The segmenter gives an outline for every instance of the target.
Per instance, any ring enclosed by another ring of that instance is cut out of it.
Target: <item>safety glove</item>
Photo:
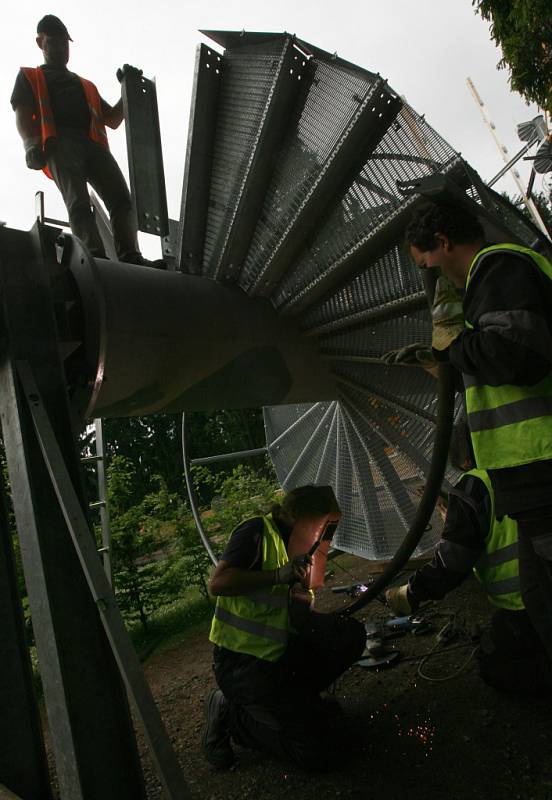
[[[116,76],[120,83],[126,75],[132,73],[130,72],[138,73],[139,77],[143,75],[143,71],[140,69],[128,64],[124,64],[121,68],[117,69]]]
[[[34,170],[42,170],[46,165],[46,158],[40,144],[36,143],[31,143],[25,147],[25,159],[27,167]]]
[[[419,605],[410,591],[407,583],[398,587],[394,587],[385,591],[385,600],[391,612],[398,616],[408,616],[415,612]]]
[[[312,563],[312,558],[306,554],[300,556],[296,556],[284,565],[275,570],[275,584],[290,584],[303,581],[305,579],[307,566]]]
[[[414,343],[398,349],[389,351],[380,358],[387,364],[396,365],[421,367],[430,370],[437,365],[437,363],[430,347],[421,343]]]
[[[465,328],[464,323],[463,306],[462,299],[457,289],[447,278],[440,276],[437,280],[432,311],[433,328],[432,333],[432,348],[437,351],[446,351]]]

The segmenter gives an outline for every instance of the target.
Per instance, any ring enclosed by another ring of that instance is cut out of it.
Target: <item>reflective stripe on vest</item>
[[[489,529],[485,542],[485,551],[479,559],[473,570],[477,578],[483,585],[489,600],[493,605],[510,610],[522,610],[524,606],[520,591],[518,551],[518,531],[517,522],[505,515],[499,523],[495,516],[495,505],[494,494],[488,473],[483,470],[475,469],[465,473],[483,481],[491,501],[491,517]]]
[[[276,660],[282,656],[286,648],[290,627],[288,607],[288,597],[289,589],[287,585],[276,585],[245,595],[231,597],[225,596],[218,596],[210,633],[210,640],[220,646],[233,651],[252,655],[258,658],[270,661]],[[274,570],[286,564],[289,560],[284,543],[273,522],[272,515],[263,517],[262,570]]]
[[[525,464],[552,458],[552,372],[540,382],[532,386],[517,386],[511,385],[491,386],[479,383],[472,375],[464,374],[468,422],[477,466],[481,469],[497,469]],[[512,244],[499,244],[484,249],[477,254],[469,269],[466,284],[467,288],[472,277],[479,270],[484,268],[486,257],[495,253],[514,253],[528,262],[528,269],[538,268],[548,279],[552,281],[552,264],[543,256],[528,248]],[[473,325],[466,320],[465,324],[468,329],[473,329]]]
[[[43,71],[40,67],[35,68],[21,67],[21,70],[27,79],[32,89],[39,113],[41,144],[43,150],[48,139],[56,137],[57,133],[55,122],[50,102],[50,98],[46,80]],[[101,100],[96,86],[86,79],[77,76],[81,82],[90,114],[89,139],[109,149],[106,129],[102,119]],[[50,172],[46,166],[43,170],[48,177],[53,178]]]

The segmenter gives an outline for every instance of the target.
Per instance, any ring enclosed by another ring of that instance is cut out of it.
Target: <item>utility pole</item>
[[[496,130],[496,126],[488,115],[486,107],[477,90],[472,80],[468,76],[467,83],[469,88],[475,101],[478,106],[484,122],[492,136],[503,160],[507,164],[525,205],[532,217],[535,223],[548,239],[550,235],[534,202],[527,194],[518,171],[514,166],[513,159],[510,160],[507,147],[501,141]]]

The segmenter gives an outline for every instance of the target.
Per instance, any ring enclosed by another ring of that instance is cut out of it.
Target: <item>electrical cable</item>
[[[474,647],[466,660],[462,663],[460,667],[452,673],[447,675],[431,676],[423,672],[423,667],[426,662],[436,655],[441,655],[454,649],[464,648],[470,646],[470,642],[462,645],[458,645],[453,648],[449,648],[445,647],[439,650],[435,649],[442,643],[437,641],[431,651],[423,657],[418,666],[417,674],[421,678],[430,682],[445,682],[456,678],[470,663],[480,646],[478,645]]]
[[[382,593],[408,562],[426,530],[440,493],[445,472],[453,423],[455,398],[454,371],[449,363],[440,363],[438,369],[438,390],[437,419],[433,452],[423,493],[412,523],[403,541],[381,576],[372,583],[366,592],[342,612],[348,616],[354,614]],[[438,272],[436,268],[420,270],[429,307],[432,308]]]
[[[453,377],[453,368],[448,364],[440,364],[438,382],[438,412],[433,454],[424,491],[411,526],[402,543],[381,576],[373,582],[363,595],[342,612],[347,615],[354,614],[382,593],[390,583],[403,568],[411,557],[422,537],[435,507],[440,490],[446,466],[450,438],[452,430],[455,393]]]

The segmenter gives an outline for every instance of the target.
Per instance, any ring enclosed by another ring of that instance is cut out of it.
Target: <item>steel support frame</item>
[[[3,478],[0,479],[0,711],[0,797],[2,793],[1,784],[26,800],[47,800],[51,797],[46,756],[43,742],[40,718],[33,685],[32,671],[26,638],[24,622],[11,539],[11,533],[6,510],[6,492]]]
[[[131,191],[137,222],[138,230],[164,238],[169,232],[169,225],[166,192],[155,82],[144,77],[138,69],[130,68],[125,71],[122,82],[122,94],[124,110]]]
[[[192,274],[201,274],[204,242],[209,196],[210,177],[216,126],[217,109],[223,65],[221,56],[202,43],[197,48],[186,157],[182,193],[181,208],[176,247],[176,262],[180,270]]]
[[[98,610],[104,630],[135,710],[152,751],[155,763],[168,800],[185,800],[190,794],[161,718],[126,629],[107,575],[99,558],[95,543],[81,503],[72,482],[48,415],[35,380],[33,371],[27,361],[17,361],[17,371],[30,411],[35,432],[48,474],[94,603]]]
[[[90,593],[42,455],[30,411],[21,390],[14,362],[21,360],[30,365],[67,472],[67,479],[82,509],[86,507],[81,482],[81,474],[59,348],[53,298],[64,269],[54,261],[56,232],[37,223],[31,234],[7,229],[0,230],[1,253],[0,276],[7,341],[0,360],[0,412],[14,507],[26,583],[61,796],[65,800],[138,800],[146,796],[132,722],[123,684],[93,598]],[[13,713],[17,697],[3,699],[0,718]],[[87,535],[94,550],[96,546],[89,530]]]

